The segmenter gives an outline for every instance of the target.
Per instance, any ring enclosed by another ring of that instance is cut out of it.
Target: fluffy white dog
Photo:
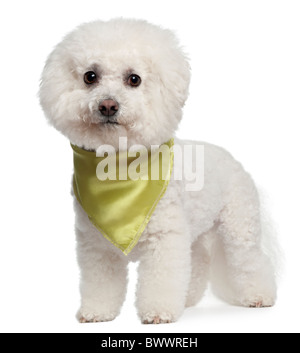
[[[96,322],[114,320],[119,313],[125,297],[127,282],[127,266],[129,261],[139,261],[137,296],[136,305],[142,323],[164,323],[177,321],[186,307],[196,305],[203,296],[210,278],[217,293],[231,303],[248,307],[266,307],[274,305],[276,297],[276,289],[274,269],[261,247],[262,236],[258,193],[251,178],[231,155],[221,148],[209,144],[193,142],[193,145],[204,145],[204,187],[198,191],[185,191],[185,181],[171,180],[165,194],[158,204],[147,226],[133,250],[126,256],[102,235],[92,222],[75,197],[76,225],[78,260],[81,271],[81,307],[77,316],[81,322]],[[44,111],[51,124],[68,138],[72,144],[89,151],[95,151],[101,145],[107,144],[119,148],[119,137],[128,137],[128,148],[137,144],[146,146],[161,145],[173,138],[182,116],[182,109],[187,98],[190,78],[190,69],[188,61],[172,32],[139,20],[116,19],[106,22],[98,21],[82,25],[66,36],[51,53],[44,68],[40,90],[40,100]],[[190,142],[175,140],[176,144],[183,146]]]

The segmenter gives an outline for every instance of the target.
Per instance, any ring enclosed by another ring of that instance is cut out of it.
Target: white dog
[[[126,256],[99,232],[75,197],[76,226],[78,259],[81,271],[81,307],[78,314],[80,322],[96,322],[114,320],[119,313],[125,297],[127,282],[127,266],[129,261],[139,261],[137,296],[136,304],[142,323],[164,323],[177,321],[186,307],[196,305],[203,296],[210,278],[217,293],[231,303],[248,307],[266,307],[275,305],[276,289],[274,270],[269,259],[264,253],[261,246],[261,227],[259,197],[252,179],[232,156],[221,148],[207,144],[194,142],[193,145],[204,145],[204,187],[198,191],[185,191],[185,181],[171,179],[165,194],[161,199],[134,249]],[[116,19],[106,22],[98,21],[82,25],[66,36],[50,55],[43,71],[40,92],[41,104],[49,121],[70,140],[72,144],[88,151],[96,151],[100,146],[108,144],[118,149],[120,136],[128,138],[128,148],[137,144],[149,148],[153,145],[162,145],[173,138],[182,116],[182,109],[187,98],[190,78],[190,69],[188,61],[172,32],[139,20]],[[175,140],[175,144],[183,146],[189,142]]]

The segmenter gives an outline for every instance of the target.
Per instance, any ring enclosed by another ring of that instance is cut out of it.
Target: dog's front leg
[[[187,292],[190,279],[191,267],[190,238],[186,227],[182,217],[182,212],[177,212],[174,208],[172,214],[167,215],[163,223],[160,223],[164,229],[157,233],[149,235],[149,241],[147,245],[147,250],[141,258],[139,268],[139,278],[136,303],[139,316],[142,322],[146,324],[154,324],[174,322],[180,317],[184,310]]]
[[[127,269],[128,259],[119,250],[114,248],[97,230],[90,222],[87,216],[75,200],[76,220],[77,254],[81,277],[80,283],[81,301],[81,306],[77,316],[80,322],[99,322],[110,321],[116,318],[120,312],[120,310],[125,299],[127,287]]]
[[[77,229],[77,239],[78,243],[77,247],[78,261],[80,267],[81,277],[80,285],[81,299],[81,307],[77,315],[80,322],[101,322],[114,320],[119,314],[126,295],[127,279],[127,263],[126,258],[123,254],[119,255],[106,249],[101,249],[101,235],[98,234],[99,243],[97,240],[91,242],[87,239],[90,238],[91,234],[83,233]]]

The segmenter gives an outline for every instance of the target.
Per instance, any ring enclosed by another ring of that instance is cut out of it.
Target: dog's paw
[[[275,299],[272,297],[267,297],[258,295],[253,297],[243,299],[241,302],[242,305],[246,307],[253,308],[264,308],[273,307],[275,304]]]
[[[271,298],[263,299],[256,298],[258,299],[254,300],[253,300],[249,302],[247,306],[250,308],[264,308],[273,307],[275,304],[275,300]]]
[[[79,311],[76,316],[79,322],[82,323],[90,323],[107,322],[112,321],[115,319],[117,315],[113,314],[98,315],[93,313],[90,313]]]
[[[173,322],[170,320],[164,320],[159,317],[160,316],[156,316],[152,319],[147,319],[143,321],[143,324],[149,325],[150,324],[155,324],[153,325],[162,324],[168,324]]]
[[[90,323],[107,322],[112,321],[116,318],[102,318],[98,316],[94,316],[94,317],[87,318],[83,316],[80,316],[78,319],[80,323]]]
[[[173,315],[172,315],[169,313],[163,313],[157,314],[153,313],[150,313],[140,316],[142,324],[149,325],[153,324],[154,325],[163,324],[167,324],[175,322],[176,320]]]

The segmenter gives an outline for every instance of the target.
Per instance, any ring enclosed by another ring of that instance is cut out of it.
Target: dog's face
[[[50,122],[76,145],[89,149],[96,149],[103,144],[110,144],[117,148],[119,144],[119,137],[128,137],[128,145],[141,144],[146,146],[163,144],[172,137],[182,117],[182,108],[187,97],[190,77],[189,65],[173,33],[143,21],[118,19],[107,22],[95,22],[82,25],[67,36],[52,52],[43,71],[40,93],[41,104]]]

